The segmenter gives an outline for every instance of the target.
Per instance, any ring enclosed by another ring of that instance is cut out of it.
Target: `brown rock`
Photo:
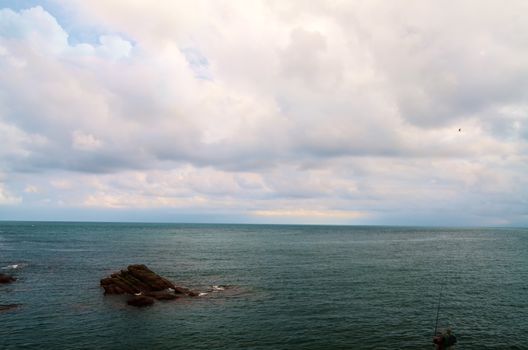
[[[174,287],[176,295],[177,294],[181,294],[186,295],[192,297],[198,296],[199,294],[199,293],[183,287],[178,287],[176,286]]]
[[[158,275],[143,264],[128,266],[126,270],[122,270],[119,272],[113,273],[108,277],[101,279],[100,284],[104,289],[104,294],[127,294],[136,296],[128,301],[129,305],[140,306],[147,306],[142,303],[150,303],[144,297],[154,300],[170,300],[185,296],[197,296],[198,293],[183,287],[176,286],[169,280]]]
[[[175,286],[173,288],[176,294],[178,294],[191,295],[193,292],[187,288]]]
[[[141,291],[138,287],[134,285],[129,281],[126,280],[122,277],[118,277],[113,280],[113,281],[111,285],[116,287],[115,289],[119,291],[123,291],[121,293],[135,294]]]
[[[100,280],[100,285],[103,286],[112,284],[112,280],[113,281],[112,277],[107,277],[109,278],[104,278]]]
[[[136,279],[148,286],[150,290],[154,291],[158,291],[170,288],[174,288],[174,284],[162,277],[156,274],[144,265],[130,265],[128,268],[128,272]]]
[[[111,285],[104,285],[103,287],[105,290],[105,294],[123,294],[126,292],[118,286],[113,284],[109,284]]]
[[[4,274],[0,274],[0,284],[4,284],[11,283],[17,280],[13,277],[9,275]]]

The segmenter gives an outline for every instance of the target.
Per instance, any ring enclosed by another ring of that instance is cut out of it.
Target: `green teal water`
[[[452,326],[458,338],[458,349],[528,349],[528,229],[474,229],[397,227],[136,224],[0,222],[0,273],[12,273],[19,279],[13,284],[0,286],[0,304],[20,304],[19,308],[0,313],[0,349],[227,349],[430,349],[440,295],[439,327]],[[204,291],[221,284],[234,286],[226,291],[213,292],[198,298],[157,303],[150,308],[138,309],[126,306],[121,298],[104,296],[98,284],[101,278],[132,263],[144,263],[155,271],[179,284]]]

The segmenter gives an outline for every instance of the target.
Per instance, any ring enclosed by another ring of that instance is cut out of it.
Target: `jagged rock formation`
[[[155,300],[169,300],[187,296],[198,296],[198,293],[186,288],[174,285],[171,281],[160,276],[155,273],[146,266],[142,265],[129,265],[126,270],[111,274],[109,277],[104,278],[100,281],[100,285],[104,288],[105,294],[124,294],[132,296],[127,302],[129,305],[138,306],[145,306],[152,305]]]

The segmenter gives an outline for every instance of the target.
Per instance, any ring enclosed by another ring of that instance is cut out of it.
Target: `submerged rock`
[[[130,305],[138,307],[143,307],[152,305],[154,302],[154,298],[146,296],[134,296],[127,301],[127,304]]]
[[[17,280],[16,279],[16,278],[9,275],[4,274],[0,274],[0,284],[4,284],[11,283]]]
[[[181,295],[176,294],[174,291],[166,290],[162,290],[164,291],[157,291],[149,292],[145,294],[147,297],[151,297],[157,300],[172,300],[180,297]]]
[[[19,304],[9,304],[5,305],[0,305],[0,312],[12,310],[18,308]]]
[[[187,296],[197,296],[198,293],[183,287],[174,285],[171,281],[156,274],[145,265],[129,265],[126,270],[111,274],[109,277],[104,278],[100,281],[100,285],[104,288],[105,294],[122,294],[135,295],[127,303],[134,306],[146,306],[154,304],[154,299],[159,300],[169,300]]]

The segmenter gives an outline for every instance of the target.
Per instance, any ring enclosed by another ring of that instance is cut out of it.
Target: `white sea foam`
[[[17,269],[22,267],[22,265],[20,264],[11,264],[13,265],[9,265],[1,268],[5,270],[13,269]]]
[[[222,291],[226,289],[222,286],[213,285],[212,287],[214,291]]]
[[[208,294],[209,293],[201,292],[197,295],[200,296],[204,296]]]

